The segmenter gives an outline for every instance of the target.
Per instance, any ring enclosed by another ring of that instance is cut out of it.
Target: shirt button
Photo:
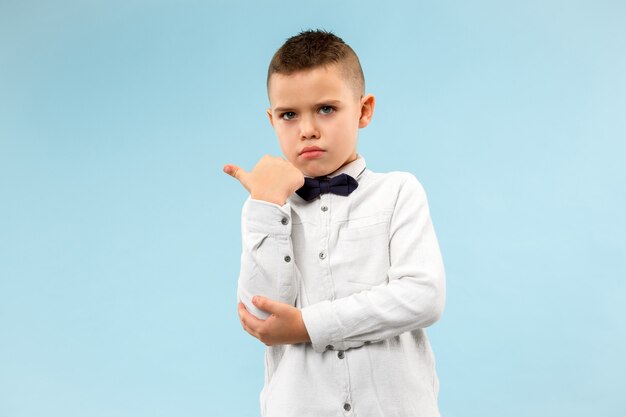
[[[344,357],[345,356],[343,351],[339,351],[338,353],[338,357],[339,359],[343,359]]]
[[[326,253],[323,251],[319,253],[319,258],[321,259],[325,259],[326,257]]]
[[[283,225],[287,225],[289,223],[289,219],[285,217],[284,216],[281,220],[281,222]]]
[[[328,207],[326,206],[322,206],[321,209],[321,211],[325,212],[328,211]]]
[[[329,344],[329,345],[326,346],[326,349],[329,350],[330,350],[334,349],[334,346]]]
[[[284,261],[288,263],[289,262],[291,261],[291,257],[288,255],[284,257]]]
[[[343,407],[345,411],[350,411],[351,409],[351,405],[349,403],[345,403]]]

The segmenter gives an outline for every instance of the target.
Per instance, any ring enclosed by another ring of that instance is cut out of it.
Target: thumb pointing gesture
[[[227,164],[223,167],[223,171],[227,174],[236,179],[250,192],[250,188],[248,178],[249,174],[244,169],[232,164]]]
[[[233,164],[227,164],[223,167],[224,172],[237,179],[250,194],[251,199],[262,200],[283,206],[289,196],[304,184],[304,177],[301,171],[286,160],[282,158],[265,155],[259,161],[253,169],[249,172]]]

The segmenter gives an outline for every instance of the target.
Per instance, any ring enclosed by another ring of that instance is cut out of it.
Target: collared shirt
[[[238,296],[250,312],[261,319],[268,315],[251,304],[252,295],[260,295],[299,307],[312,343],[272,346],[267,348],[265,358],[265,384],[261,394],[261,414],[265,417],[319,417],[334,416],[387,417],[439,416],[437,401],[439,384],[433,355],[424,328],[438,320],[443,309],[445,296],[445,273],[424,190],[413,175],[405,172],[375,173],[367,169],[364,158],[360,157],[329,176],[346,173],[358,180],[358,188],[346,197],[326,193],[308,203],[294,193],[283,206],[250,198],[245,202],[242,214],[242,252]]]

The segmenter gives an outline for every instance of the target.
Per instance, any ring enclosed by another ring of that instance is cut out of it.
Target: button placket
[[[282,217],[281,220],[281,224],[285,226],[287,226],[289,223],[289,218],[287,217]],[[283,259],[285,263],[287,263],[291,262],[292,259],[290,255],[285,255]]]
[[[326,249],[323,247],[320,251],[318,255],[319,259],[323,260],[326,259],[327,255]],[[327,213],[328,211],[328,206],[326,202],[325,201],[321,201],[321,205],[320,209],[323,213]],[[327,229],[329,226],[329,220],[327,216],[324,216],[322,219],[323,224]]]
[[[317,208],[319,211],[319,228],[320,232],[319,237],[317,255],[317,260],[319,268],[320,286],[320,290],[324,292],[323,298],[332,300],[335,296],[334,284],[332,280],[328,255],[328,247],[330,235],[330,212],[329,208],[332,194],[321,194]],[[322,209],[326,206],[326,210]]]

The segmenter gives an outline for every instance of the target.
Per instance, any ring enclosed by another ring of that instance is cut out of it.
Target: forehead
[[[268,93],[272,107],[281,106],[288,106],[307,101],[340,100],[349,100],[353,95],[353,91],[351,84],[345,75],[337,65],[333,65],[298,71],[288,75],[276,73],[272,74],[269,81]]]

